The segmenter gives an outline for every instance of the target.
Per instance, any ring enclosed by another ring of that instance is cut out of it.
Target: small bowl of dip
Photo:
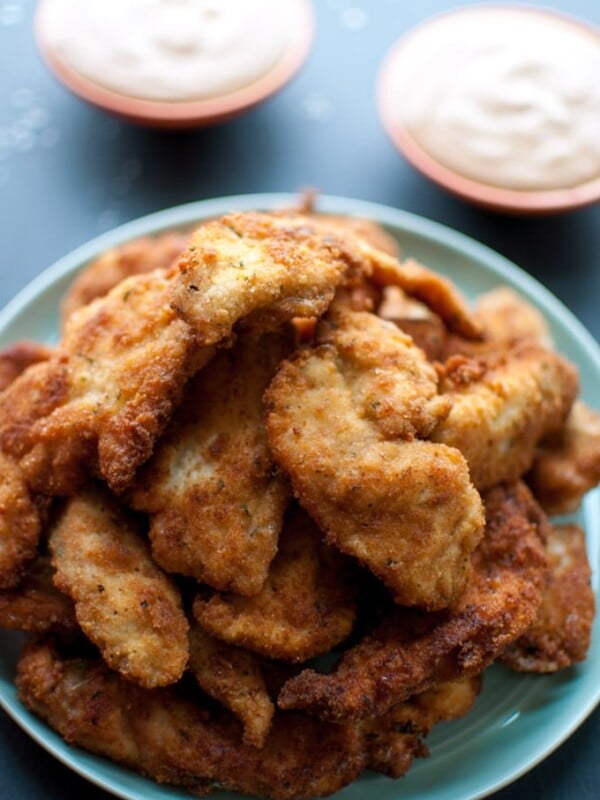
[[[130,121],[162,128],[196,127],[217,123],[242,113],[263,101],[285,85],[300,68],[310,52],[314,30],[313,8],[308,0],[138,0],[40,0],[35,19],[36,40],[46,63],[64,85],[86,101]]]
[[[547,10],[524,6],[488,5],[462,8],[431,18],[401,38],[386,56],[378,77],[377,100],[381,119],[394,144],[415,168],[441,186],[464,199],[495,210],[522,214],[551,213],[572,209],[600,201],[600,31],[587,23]]]

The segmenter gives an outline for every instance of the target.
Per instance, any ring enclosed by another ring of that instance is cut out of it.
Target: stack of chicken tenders
[[[284,800],[332,794],[370,768],[396,779],[428,751],[423,740],[436,723],[466,715],[476,700],[484,670],[496,660],[515,670],[544,673],[564,669],[586,658],[595,608],[583,530],[572,524],[553,524],[547,517],[576,510],[586,492],[600,482],[600,415],[580,401],[576,367],[554,350],[546,322],[538,311],[505,286],[481,296],[471,308],[449,280],[413,260],[400,260],[397,243],[374,222],[316,214],[308,207],[302,211],[234,213],[204,223],[190,236],[166,233],[110,250],[79,273],[63,303],[62,336],[56,348],[20,341],[0,353],[0,627],[31,632],[18,664],[17,687],[22,702],[72,744],[100,753],[154,779],[202,793],[221,788]]]

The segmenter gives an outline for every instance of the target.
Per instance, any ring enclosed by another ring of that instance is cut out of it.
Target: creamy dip
[[[600,176],[600,33],[547,13],[517,8],[492,7],[464,9],[435,19],[407,37],[392,60],[391,88],[397,104],[397,121],[424,151],[443,165],[468,178],[494,186],[520,190],[535,190],[572,187]]]
[[[244,88],[263,76],[278,63],[292,39],[296,2],[290,3],[279,0],[44,0],[40,13],[39,23],[46,44],[65,64],[94,83],[128,96],[153,100],[184,101],[214,98]]]

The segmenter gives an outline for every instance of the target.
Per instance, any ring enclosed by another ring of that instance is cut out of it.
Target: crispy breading
[[[343,641],[351,632],[356,614],[356,586],[354,566],[344,556],[321,542],[321,535],[308,516],[298,506],[292,506],[285,519],[278,552],[272,563],[264,586],[260,593],[250,598],[231,594],[215,594],[207,600],[200,594],[194,604],[194,614],[201,626],[214,636],[268,657],[293,662],[299,662],[325,652]]]
[[[449,610],[425,614],[398,607],[392,608],[382,622],[358,644],[346,652],[333,672],[323,675],[309,669],[288,681],[279,695],[278,704],[283,709],[303,709],[322,718],[338,722],[380,715],[412,695],[426,690],[436,683],[479,674],[533,623],[540,605],[546,570],[546,558],[543,537],[548,522],[523,483],[495,488],[486,494],[486,534],[472,556],[473,568],[466,589]]]
[[[480,295],[473,305],[473,317],[480,326],[483,333],[482,341],[476,342],[454,334],[447,336],[440,360],[444,360],[452,355],[459,354],[475,356],[506,350],[526,341],[551,349],[553,345],[549,327],[541,312],[509,286],[499,286]]]
[[[202,690],[221,703],[240,719],[244,728],[242,740],[245,744],[259,748],[263,746],[268,735],[275,708],[267,690],[261,669],[261,662],[255,655],[242,649],[223,642],[208,634],[198,624],[192,624],[189,634],[190,652],[188,668],[193,674]]]
[[[188,624],[181,606],[181,598],[175,585],[151,560],[149,548],[141,534],[137,522],[108,495],[94,489],[87,489],[69,501],[50,532],[49,545],[56,573],[54,579],[55,585],[74,600],[76,617],[81,629],[100,650],[108,665],[142,686],[151,687],[173,683],[181,677],[188,659]]]
[[[63,338],[51,360],[26,370],[0,397],[0,447],[19,458],[28,482],[35,491],[50,494],[71,494],[84,479],[87,471],[102,475],[114,490],[122,490],[130,483],[137,467],[149,457],[155,440],[162,431],[189,375],[211,356],[212,350],[197,349],[192,331],[169,306],[169,283],[160,271],[127,279],[107,295],[82,308],[70,318]]]
[[[0,446],[8,453],[19,456],[31,487],[46,494],[71,494],[77,484],[77,477],[88,471],[102,476],[116,493],[127,489],[138,467],[150,457],[188,378],[208,362],[214,348],[202,346],[228,339],[236,322],[247,315],[247,326],[258,332],[298,315],[309,316],[323,312],[346,273],[365,267],[328,234],[308,231],[302,221],[290,222],[264,214],[233,214],[201,227],[177,265],[167,274],[160,270],[128,278],[104,296],[81,308],[70,318],[55,356],[24,385],[19,377],[0,401]]]
[[[83,268],[74,279],[61,303],[61,319],[63,328],[73,312],[97,298],[105,295],[115,286],[127,277],[169,267],[184,249],[189,239],[189,234],[175,231],[170,231],[154,237],[145,236],[109,249]]]
[[[518,671],[548,673],[563,669],[584,660],[589,648],[595,609],[594,593],[591,587],[591,571],[586,552],[585,535],[582,529],[572,523],[550,527],[547,543],[549,568],[540,609],[532,626],[502,654],[502,661],[510,667]]]
[[[468,571],[470,554],[484,532],[481,499],[470,482],[466,463],[458,449],[412,440],[415,436],[426,435],[448,411],[447,401],[437,396],[437,375],[421,351],[399,329],[369,313],[348,312],[336,317],[321,335],[329,344],[300,352],[292,361],[284,362],[265,395],[269,443],[276,459],[290,477],[296,496],[337,548],[359,559],[389,587],[398,603],[435,608],[445,607],[463,590]]]
[[[49,358],[52,352],[51,348],[47,346],[37,342],[29,340],[21,340],[10,345],[0,351],[0,392],[3,391],[26,369],[33,364],[45,361]]]
[[[577,510],[585,493],[596,486],[600,481],[600,414],[581,401],[576,401],[573,406],[564,426],[561,430],[543,440],[538,446],[532,468],[526,479],[533,491],[536,498],[549,514],[566,514]]]
[[[0,542],[0,590],[17,586],[27,565],[35,556],[42,529],[42,522],[40,502],[31,495],[18,463],[14,458],[6,455],[0,450]]]
[[[195,328],[200,344],[211,345],[230,336],[236,323],[243,319],[245,329],[261,332],[273,328],[295,317],[312,317],[321,315],[332,300],[335,289],[349,273],[370,270],[359,254],[330,232],[321,230],[313,220],[298,216],[279,216],[257,213],[234,213],[204,225],[195,232],[188,247],[179,259],[172,299],[181,316]]]
[[[403,290],[406,294],[422,302],[441,318],[450,330],[458,333],[468,339],[478,340],[481,335],[481,324],[474,319],[467,302],[454,284],[447,279],[429,269],[413,259],[407,259],[400,262],[384,253],[369,246],[365,246],[361,248],[361,255],[370,262],[372,269],[372,281],[381,287],[396,286]]]
[[[515,481],[532,466],[538,442],[551,432],[562,427],[578,392],[577,368],[561,356],[534,343],[525,343],[504,353],[473,359],[463,356],[453,356],[444,367],[441,389],[452,402],[451,412],[438,425],[430,437],[432,441],[459,448],[468,462],[472,481],[479,490],[485,490],[503,481]]]
[[[131,499],[132,507],[151,514],[150,537],[154,559],[168,571],[192,576],[218,589],[248,595],[259,592],[266,578],[269,565],[275,555],[283,517],[290,493],[287,482],[275,466],[268,450],[263,418],[262,395],[279,362],[290,350],[292,339],[280,332],[257,338],[244,335],[232,349],[219,352],[212,362],[189,383],[175,419],[158,444],[155,454],[137,477]]]
[[[47,556],[40,555],[31,563],[17,587],[0,591],[0,628],[11,629],[30,632],[43,632],[55,629],[65,629],[70,630],[76,628],[76,623],[73,604],[71,600],[54,586],[52,578],[54,571]]]
[[[107,756],[158,781],[182,786],[199,795],[217,789],[227,789],[282,800],[329,795],[355,779],[367,765],[367,751],[359,727],[326,724],[299,714],[277,714],[265,746],[261,749],[242,744],[240,725],[232,716],[181,696],[171,689],[147,690],[124,681],[98,661],[61,658],[51,645],[41,642],[28,645],[19,662],[17,683],[20,697],[27,707],[53,727],[70,743]]]
[[[281,800],[326,796],[335,793],[369,767],[396,778],[405,773],[414,757],[428,754],[420,737],[426,734],[434,723],[459,716],[469,709],[477,692],[477,681],[443,685],[393,710],[382,719],[357,725],[329,724],[298,713],[277,713],[264,748],[258,749],[241,743],[239,724],[232,717],[179,694],[170,688],[149,690],[129,684],[97,660],[62,656],[51,642],[40,640],[27,644],[18,665],[17,687],[21,701],[65,738],[67,742],[106,756],[160,782],[182,786],[195,794],[205,794],[216,789],[236,791]]]

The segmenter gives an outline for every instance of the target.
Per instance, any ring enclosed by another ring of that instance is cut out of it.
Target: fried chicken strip
[[[577,510],[585,493],[596,486],[600,481],[600,414],[580,401],[576,401],[573,406],[564,426],[561,430],[543,440],[538,446],[532,468],[526,478],[537,499],[549,514],[566,514]]]
[[[244,728],[242,740],[244,744],[259,748],[263,747],[269,732],[275,708],[268,693],[262,673],[260,660],[251,653],[223,642],[209,635],[199,625],[193,624],[189,631],[190,653],[188,668],[193,674],[202,689],[238,717]]]
[[[41,504],[31,495],[19,466],[16,460],[0,452],[0,473],[3,477],[0,481],[0,589],[15,587],[19,582],[27,565],[35,556],[42,528]]]
[[[540,606],[546,571],[546,558],[543,537],[548,522],[523,483],[493,489],[485,496],[486,516],[486,534],[472,556],[473,571],[464,592],[448,611],[425,614],[397,607],[392,609],[380,624],[358,644],[345,653],[335,670],[327,675],[307,669],[287,682],[279,695],[278,704],[283,709],[302,709],[323,719],[339,722],[381,715],[391,707],[439,682],[479,674],[515,640],[531,626]]]
[[[181,786],[198,795],[220,788],[281,800],[327,796],[354,780],[367,767],[398,777],[406,772],[413,758],[427,753],[420,738],[435,722],[462,715],[471,706],[477,691],[477,683],[441,686],[396,710],[380,721],[359,725],[332,725],[297,713],[277,713],[265,747],[259,750],[241,743],[239,723],[229,716],[207,708],[168,689],[147,690],[127,683],[97,660],[63,657],[47,640],[28,643],[19,662],[17,682],[20,700],[72,744],[109,757],[160,782]]]
[[[97,298],[105,295],[123,280],[131,276],[168,268],[184,249],[190,236],[173,230],[154,237],[145,236],[107,250],[80,271],[66,293],[61,304],[61,326],[64,330],[67,321],[76,310]]]
[[[533,465],[537,444],[548,434],[561,428],[571,408],[579,389],[576,367],[554,352],[529,342],[504,353],[476,359],[456,355],[446,363],[440,389],[452,402],[452,409],[431,434],[432,441],[459,448],[468,462],[472,481],[479,490],[485,490],[503,481],[515,481]]]
[[[104,297],[81,309],[70,318],[63,338],[51,360],[26,370],[0,397],[0,448],[19,460],[27,481],[34,491],[50,495],[71,495],[89,472],[103,476],[114,490],[120,491],[130,483],[137,467],[151,454],[155,440],[164,428],[189,376],[211,357],[213,351],[196,348],[193,332],[169,306],[169,283],[160,271],[127,279]]]
[[[276,468],[268,450],[263,418],[262,395],[281,359],[290,351],[291,339],[279,332],[256,338],[244,335],[232,349],[219,352],[209,366],[193,379],[187,388],[176,418],[160,441],[153,457],[137,477],[131,499],[132,507],[151,514],[150,540],[154,559],[166,570],[192,576],[218,589],[248,596],[259,592],[266,578],[269,566],[275,554],[283,517],[290,493],[286,480]]]
[[[398,603],[435,609],[445,607],[462,591],[467,577],[470,555],[483,533],[483,513],[480,497],[470,483],[467,465],[458,449],[412,439],[426,435],[448,412],[447,400],[438,397],[436,372],[410,338],[390,324],[369,313],[346,312],[335,317],[322,335],[327,344],[300,352],[292,361],[284,362],[265,395],[269,443],[275,457],[291,479],[295,495],[336,547],[358,559],[389,587]]]
[[[55,570],[54,585],[74,600],[76,618],[83,631],[100,650],[108,665],[130,679],[146,687],[162,686],[177,681],[183,673],[188,659],[188,624],[182,609],[178,590],[172,582],[151,560],[148,546],[140,534],[136,523],[110,496],[89,488],[70,500],[50,533],[49,545]]]
[[[210,346],[230,337],[233,326],[242,318],[257,332],[299,315],[319,315],[328,305],[336,287],[350,270],[359,268],[339,243],[322,234],[306,231],[301,223],[290,224],[265,214],[237,214],[201,227],[177,266],[166,274],[160,270],[126,279],[101,298],[78,310],[69,320],[56,354],[34,374],[21,375],[0,399],[0,448],[20,459],[30,487],[45,494],[71,494],[86,471],[103,477],[114,492],[122,492],[131,484],[137,468],[150,457],[155,441],[164,429],[188,379],[209,361],[215,351]]]
[[[461,354],[475,357],[488,353],[508,350],[523,342],[536,343],[548,349],[552,349],[553,345],[549,327],[541,312],[509,286],[499,286],[480,295],[474,303],[472,313],[475,320],[482,330],[482,341],[476,342],[456,334],[451,334],[447,337],[440,360],[445,360],[452,355]]]
[[[256,332],[273,329],[294,317],[318,317],[326,310],[334,295],[335,289],[349,273],[371,270],[358,251],[346,245],[343,240],[304,216],[280,216],[257,213],[234,213],[204,225],[195,232],[188,247],[179,260],[171,299],[180,314],[196,331],[199,345],[211,345],[230,337],[236,323],[243,319],[244,329]]]
[[[532,626],[502,654],[501,659],[508,666],[518,671],[548,673],[563,669],[584,660],[589,648],[595,609],[594,595],[591,585],[591,570],[587,559],[584,532],[575,524],[553,526],[550,530],[547,542],[549,568],[540,609]]]
[[[14,587],[19,583],[27,565],[35,555],[42,528],[44,513],[47,507],[46,498],[35,497],[30,491],[17,458],[5,453],[0,448],[0,474],[3,478],[0,482],[0,590]],[[30,366],[47,360],[52,352],[50,348],[32,341],[23,340],[0,350],[0,392],[4,391]],[[0,394],[0,406],[2,402]]]
[[[293,506],[286,516],[277,555],[272,563],[265,583],[260,593],[252,597],[243,597],[232,594],[215,594],[207,600],[200,594],[194,602],[194,615],[202,627],[214,636],[267,657],[293,662],[300,662],[325,652],[341,642],[350,634],[356,615],[355,569],[344,556],[321,542],[321,534],[309,517],[298,506]]]
[[[75,629],[77,625],[72,601],[54,587],[52,578],[54,571],[47,556],[38,556],[31,564],[17,587],[0,591],[0,628],[39,633],[55,629]]]

